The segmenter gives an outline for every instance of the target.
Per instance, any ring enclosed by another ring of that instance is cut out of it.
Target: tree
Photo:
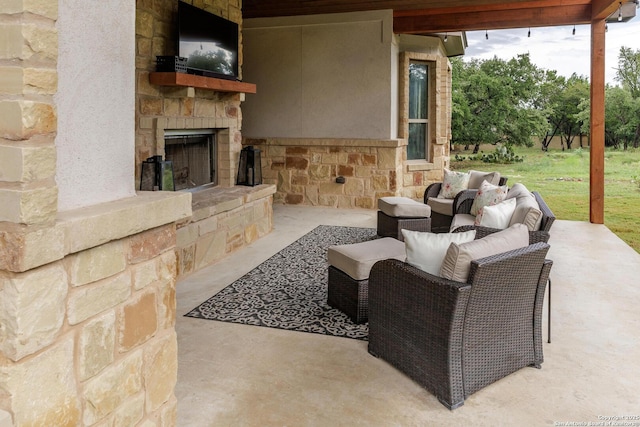
[[[634,51],[631,48],[621,47],[618,60],[618,67],[616,71],[616,80],[620,82],[623,88],[630,92],[632,98],[636,100],[640,99],[640,50]],[[633,145],[636,149],[640,144],[640,123],[635,130]]]
[[[539,95],[536,82],[544,72],[531,63],[527,53],[507,62],[496,57],[490,60],[480,61],[476,60],[466,63],[460,60],[453,60],[452,98],[454,105],[452,109],[452,144],[475,145],[474,154],[478,151],[480,144],[532,145],[531,136],[543,132],[546,125],[545,118],[536,102]]]

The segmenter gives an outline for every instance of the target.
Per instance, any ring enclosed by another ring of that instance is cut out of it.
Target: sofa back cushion
[[[521,183],[516,183],[507,193],[506,199],[516,199],[516,207],[508,226],[518,223],[525,224],[530,231],[536,231],[540,229],[542,218],[542,211],[539,209],[539,205],[534,195]]]
[[[500,180],[501,176],[499,172],[484,172],[480,171],[470,170],[469,175],[468,189],[479,189],[483,181],[486,181],[494,185],[498,185]]]
[[[455,242],[451,243],[444,257],[439,275],[444,278],[460,282],[467,282],[469,274],[471,261],[498,254],[512,250],[528,246],[529,244],[529,230],[522,224],[516,224],[502,231],[491,234],[481,239],[459,244]]]

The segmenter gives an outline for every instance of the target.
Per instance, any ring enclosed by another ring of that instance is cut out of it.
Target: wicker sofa
[[[543,360],[541,327],[544,293],[552,262],[545,259],[549,247],[548,243],[538,242],[522,248],[472,261],[469,277],[465,283],[440,278],[398,260],[379,261],[372,268],[369,279],[369,353],[385,360],[430,391],[450,410],[462,406],[466,397],[486,386],[526,366],[540,367]],[[482,231],[475,238],[484,236]]]
[[[425,190],[423,197],[423,202],[431,207],[431,231],[439,233],[444,232],[449,232],[453,216],[455,212],[454,206],[458,204],[457,200],[458,196],[452,199],[443,198],[439,196],[441,192],[443,183],[437,182],[429,185]],[[488,173],[476,171],[469,171],[470,176],[469,185],[469,189],[476,191],[485,178],[489,178],[489,181],[500,186],[506,185],[508,178],[503,176],[496,172],[490,172]]]

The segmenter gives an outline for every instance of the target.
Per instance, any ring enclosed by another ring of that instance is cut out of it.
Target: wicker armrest
[[[468,214],[470,213],[472,205],[478,190],[474,189],[470,189],[459,192],[455,197],[453,204],[453,208],[454,214],[460,214],[458,213]]]
[[[534,191],[532,193],[535,197],[538,203],[539,208],[542,212],[543,216],[542,221],[540,226],[540,230],[544,231],[549,232],[552,225],[556,218],[555,216],[549,207],[539,193]]]
[[[437,182],[431,184],[426,188],[424,193],[423,200],[424,204],[427,204],[429,198],[432,197],[437,197],[440,192],[442,184],[441,182]]]
[[[476,240],[487,236],[487,235],[504,230],[487,227],[471,225],[465,225],[456,228],[453,232],[461,232],[473,230],[476,230]],[[549,231],[537,230],[539,231],[529,231],[529,244],[541,242],[547,243],[550,237]]]

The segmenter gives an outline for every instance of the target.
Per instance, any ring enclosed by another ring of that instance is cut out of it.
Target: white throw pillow
[[[475,197],[470,210],[470,215],[476,216],[479,210],[485,206],[494,205],[499,203],[506,199],[508,188],[506,185],[502,186],[498,186],[491,184],[487,181],[483,181]]]
[[[444,168],[444,176],[440,191],[437,197],[442,198],[453,199],[459,192],[467,189],[470,177],[469,173],[451,171]]]
[[[441,269],[440,276],[444,278],[460,282],[467,282],[471,265],[471,261],[498,254],[512,250],[529,246],[529,232],[526,226],[522,224],[515,224],[509,228],[489,235],[483,238],[461,244],[452,243],[446,253]]]
[[[516,199],[512,198],[503,201],[495,205],[482,207],[475,219],[474,225],[488,227],[498,229],[504,229],[508,228],[513,214],[516,208]]]
[[[438,233],[411,231],[403,229],[401,231],[404,237],[407,259],[407,263],[415,267],[434,275],[439,275],[443,260],[450,245],[453,242],[460,244],[474,240],[476,231],[474,230],[458,233]]]

